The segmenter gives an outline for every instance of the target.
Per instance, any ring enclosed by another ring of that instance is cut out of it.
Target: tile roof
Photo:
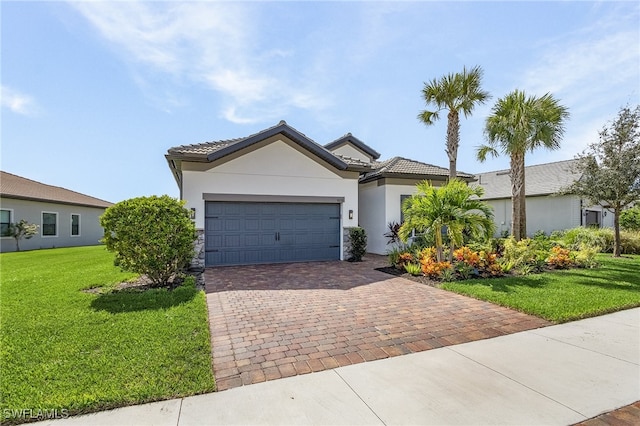
[[[45,184],[25,178],[6,172],[0,170],[0,196],[7,198],[13,198],[75,205],[105,208],[112,206],[113,204],[107,201],[86,195],[60,187],[53,186]]]
[[[445,168],[400,157],[395,157],[381,162],[374,163],[372,171],[362,175],[360,181],[365,182],[373,180],[380,177],[414,177],[420,179],[426,179],[430,177],[441,177],[446,178],[449,174],[449,170]],[[458,177],[465,179],[471,179],[475,176],[462,172],[458,172]]]
[[[553,194],[568,186],[576,180],[580,178],[580,174],[573,171],[573,167],[577,160],[567,160],[556,162],[529,166],[525,167],[525,192],[527,196],[544,195]],[[482,199],[490,199],[511,198],[511,185],[509,169],[477,174],[478,181],[473,184],[483,186],[485,192]]]
[[[332,150],[348,143],[350,143],[354,146],[358,148],[365,153],[370,156],[375,160],[379,158],[380,154],[372,148],[354,136],[350,133],[348,133],[343,136],[325,145],[325,148],[331,151]]]
[[[333,155],[337,157],[347,164],[348,166],[352,166],[359,167],[369,170],[372,168],[370,163],[357,158],[355,158],[339,154],[333,153]]]
[[[238,138],[234,139],[208,142],[198,144],[184,145],[171,148],[167,151],[172,154],[178,154],[186,156],[192,155],[205,157],[214,152],[223,148],[225,148],[246,139],[247,138]]]
[[[209,142],[191,145],[182,145],[168,149],[167,160],[174,159],[192,161],[206,161],[210,162],[242,149],[248,147],[257,142],[261,141],[278,134],[282,134],[339,169],[347,169],[347,164],[328,150],[282,120],[276,125],[246,137],[233,139]]]

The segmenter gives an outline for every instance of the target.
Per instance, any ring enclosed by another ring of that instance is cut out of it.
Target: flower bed
[[[494,247],[476,250],[466,246],[455,249],[448,260],[438,261],[435,248],[431,247],[422,248],[410,247],[393,250],[389,255],[390,265],[401,272],[437,281],[452,281],[483,277],[497,277],[505,275],[525,275],[551,269],[562,269],[580,267],[586,267],[591,268],[597,266],[595,259],[598,249],[586,246],[574,251],[551,242],[546,239],[525,239],[517,242],[513,237],[501,241]]]

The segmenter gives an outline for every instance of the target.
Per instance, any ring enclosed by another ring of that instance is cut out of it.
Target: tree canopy
[[[471,187],[459,179],[453,179],[441,187],[434,187],[429,181],[424,181],[417,184],[417,193],[405,200],[402,207],[405,219],[399,231],[400,238],[406,242],[414,230],[419,233],[424,233],[430,230],[434,230],[438,261],[443,261],[443,247],[442,230],[446,228],[446,233],[451,242],[449,257],[451,259],[453,248],[462,245],[465,232],[472,237],[488,237],[492,235],[494,230],[493,213],[491,206],[477,199],[483,195],[484,190],[481,186]]]
[[[518,241],[526,236],[525,155],[527,151],[533,151],[541,147],[553,150],[559,149],[561,140],[564,133],[564,126],[569,114],[567,108],[561,105],[558,100],[548,93],[540,97],[526,95],[524,91],[516,90],[497,101],[490,116],[486,119],[485,130],[486,144],[477,148],[477,158],[481,161],[485,161],[488,155],[497,156],[501,153],[510,156],[510,174],[512,190],[512,234]]]
[[[640,201],[640,104],[633,109],[628,106],[621,108],[617,116],[609,126],[605,125],[599,134],[599,141],[590,144],[584,152],[576,156],[577,161],[576,170],[581,175],[580,179],[567,188],[562,192],[576,194],[586,199],[592,204],[599,204],[606,208],[614,213],[614,256],[620,256],[620,229],[619,218],[623,209],[633,203]]]
[[[431,125],[438,120],[440,111],[448,109],[448,118],[446,144],[446,152],[449,158],[449,179],[457,178],[457,153],[459,145],[459,135],[460,131],[459,116],[460,111],[464,114],[465,118],[469,116],[477,104],[482,104],[490,97],[489,93],[481,89],[483,70],[479,65],[468,70],[464,67],[462,73],[452,73],[424,84],[422,95],[427,105],[435,106],[435,110],[424,110],[418,115],[418,119],[426,125]]]

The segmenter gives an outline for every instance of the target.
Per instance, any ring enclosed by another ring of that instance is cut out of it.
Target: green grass
[[[211,356],[205,294],[186,284],[171,291],[164,289],[110,292],[115,283],[136,277],[113,266],[113,255],[102,246],[95,246],[0,254],[1,281],[0,294],[0,407],[3,420],[20,421],[9,417],[6,410],[67,410],[68,414],[80,413],[207,392],[215,389],[211,365]],[[81,290],[94,287],[104,287],[104,294],[91,294]]]
[[[479,279],[441,284],[441,288],[472,297],[505,306],[555,322],[564,322],[603,314],[627,308],[640,306],[640,256],[628,256],[616,259],[607,254],[600,254],[597,259],[601,266],[596,269],[580,269],[560,270],[525,276],[514,276],[491,279]]]

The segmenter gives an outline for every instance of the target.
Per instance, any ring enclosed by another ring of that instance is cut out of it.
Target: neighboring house
[[[112,203],[59,187],[48,185],[5,172],[0,172],[0,210],[1,252],[16,251],[16,240],[6,235],[10,224],[23,220],[39,226],[38,233],[30,239],[21,239],[20,250],[75,246],[96,245],[103,236],[103,229],[99,223],[99,217]]]
[[[541,230],[548,234],[554,231],[582,226],[613,227],[613,214],[600,206],[589,205],[586,201],[575,195],[555,195],[561,190],[569,186],[581,177],[573,169],[576,159],[537,165],[525,167],[525,179],[527,236],[531,236],[537,231]],[[511,184],[509,170],[500,170],[476,175],[477,181],[472,185],[478,185],[484,188],[484,194],[482,199],[493,207],[497,235],[511,230]]]
[[[357,226],[365,228],[368,238],[368,252],[385,254],[388,248],[386,234],[388,222],[401,221],[401,201],[414,193],[416,182],[427,179],[437,184],[446,181],[448,169],[397,157],[378,163],[379,153],[352,135],[348,134],[324,146],[318,144],[283,121],[277,125],[247,137],[170,148],[165,156],[199,232],[204,236],[205,266],[282,262],[344,259],[348,257],[348,229]],[[468,181],[474,180],[472,175],[460,173],[460,177]]]

